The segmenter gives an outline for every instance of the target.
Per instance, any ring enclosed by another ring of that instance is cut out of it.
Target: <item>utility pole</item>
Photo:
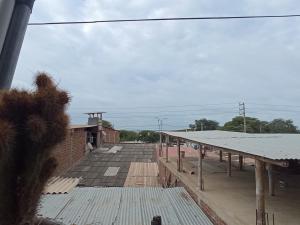
[[[162,118],[156,117],[158,122],[158,129],[160,133],[159,148],[159,155],[161,158],[162,154],[162,134],[163,120],[168,119],[166,118]]]
[[[248,132],[247,131],[246,118],[246,114],[245,103],[243,102],[241,103],[239,103],[239,115],[242,116],[243,116],[243,123],[244,133]],[[243,156],[241,155],[239,155],[239,169],[242,170],[243,170]],[[231,161],[231,157],[230,155],[230,159]],[[230,171],[230,175],[231,177],[231,173]],[[231,156],[231,153],[230,154]],[[228,159],[229,161],[229,158]]]
[[[241,103],[239,103],[239,115],[242,116],[243,116],[243,124],[244,122],[243,126],[245,134],[247,132],[246,119],[246,114],[245,103],[243,102]]]
[[[261,134],[262,132],[262,124],[260,122],[259,128]]]
[[[10,22],[14,7],[15,1],[13,0],[0,0],[0,54],[4,43],[6,35]]]
[[[8,13],[11,9],[12,5],[8,3],[4,4],[3,2],[14,2],[14,6],[11,15],[4,16],[4,21],[0,23],[4,25],[8,18],[10,18],[8,27],[6,29],[5,39],[1,38],[3,42],[0,54],[0,89],[9,89],[11,85],[14,74],[26,31],[28,23],[32,10],[35,0],[17,0],[13,1],[9,0],[1,0],[1,8],[0,12],[3,13],[3,8],[4,6]],[[4,35],[2,32],[0,36]],[[3,16],[1,14],[1,19]]]

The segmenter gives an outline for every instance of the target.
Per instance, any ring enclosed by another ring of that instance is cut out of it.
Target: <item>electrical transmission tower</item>
[[[246,119],[246,113],[245,104],[244,102],[240,102],[239,105],[239,115],[243,117],[244,126],[243,124],[244,131],[245,133],[247,132]]]

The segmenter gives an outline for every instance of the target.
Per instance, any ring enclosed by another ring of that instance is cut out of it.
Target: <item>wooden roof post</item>
[[[181,164],[180,148],[180,140],[181,139],[177,138],[177,157],[178,155],[177,164],[177,169],[180,173],[181,171],[181,167],[180,162]]]
[[[222,162],[223,160],[223,153],[221,149],[219,152],[219,161]]]
[[[160,135],[159,144],[159,157],[162,157],[162,132],[160,132],[159,137]]]
[[[262,161],[256,159],[255,162],[255,171],[256,191],[256,217],[257,225],[265,225],[265,180],[265,163]]]
[[[166,135],[165,137],[166,151],[166,162],[168,162],[168,153],[169,139],[169,135]]]
[[[239,170],[243,170],[243,156],[241,155],[239,155]]]
[[[271,164],[267,164],[268,177],[269,191],[269,195],[271,196],[275,196],[275,187],[274,185],[275,181],[274,183],[273,169],[273,165]]]
[[[231,177],[232,173],[231,158],[231,153],[228,153],[228,159],[227,172],[227,176],[230,177]]]
[[[199,148],[199,152],[198,167],[198,182],[199,190],[203,191],[204,190],[203,177],[203,155],[202,151],[203,145],[200,145]]]

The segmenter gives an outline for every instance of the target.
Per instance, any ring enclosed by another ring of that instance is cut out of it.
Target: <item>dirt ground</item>
[[[197,151],[191,149],[186,151],[186,156],[183,162],[185,173],[180,173],[181,180],[197,192],[198,197],[200,198],[215,211],[217,215],[223,219],[229,225],[255,225],[255,215],[256,207],[254,161],[251,159],[245,159],[244,170],[240,171],[237,167],[238,163],[238,156],[232,156],[233,164],[232,173],[232,177],[228,177],[226,173],[226,165],[227,165],[225,153],[223,157],[224,161],[219,163],[219,154],[216,152],[208,152],[203,161],[204,186],[205,190],[201,193],[198,189],[198,179],[197,166],[198,162]],[[286,173],[276,173],[275,196],[268,196],[267,178],[266,181],[266,211],[268,214],[269,224],[273,225],[272,218],[274,214],[275,225],[300,225],[300,216],[299,212],[300,206],[300,176]],[[172,172],[177,173],[176,168],[176,147],[170,149],[170,162],[165,164]],[[280,181],[285,183],[284,187],[280,186]],[[190,171],[196,172],[191,176]]]

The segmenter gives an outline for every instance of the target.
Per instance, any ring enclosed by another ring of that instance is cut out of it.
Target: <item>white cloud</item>
[[[200,110],[192,113],[177,112],[183,116],[176,116],[169,112],[168,124],[179,127],[203,116],[223,121],[236,115],[237,105],[233,103],[243,100],[247,102],[282,104],[289,105],[295,103],[300,96],[298,89],[300,82],[298,78],[299,63],[300,32],[297,18],[285,19],[206,21],[172,21],[145,23],[120,23],[92,24],[68,26],[28,27],[13,85],[25,87],[31,85],[33,72],[41,70],[50,72],[60,85],[70,91],[73,97],[70,111],[74,122],[86,122],[82,112],[89,110],[107,110],[117,128],[133,123],[156,126],[155,115],[166,114],[157,112],[167,109],[157,110],[146,118],[138,118],[125,111],[117,118],[112,118],[117,108],[151,105],[178,105],[222,103],[230,101],[231,105],[221,105],[218,111],[201,111],[201,106],[192,108]],[[38,0],[35,5],[31,21],[52,21],[85,20],[195,16],[273,14],[297,13],[298,2],[280,0],[264,2],[260,1],[206,1],[166,0],[162,1],[138,0],[127,1],[71,0]],[[268,119],[279,116],[293,119],[300,125],[300,118],[294,113],[269,113]],[[248,103],[249,111],[255,111],[252,106]],[[262,116],[260,111],[252,116]],[[142,112],[149,109],[133,109]],[[135,118],[120,118],[123,116],[130,116]],[[181,111],[186,108],[182,107],[176,110]]]

